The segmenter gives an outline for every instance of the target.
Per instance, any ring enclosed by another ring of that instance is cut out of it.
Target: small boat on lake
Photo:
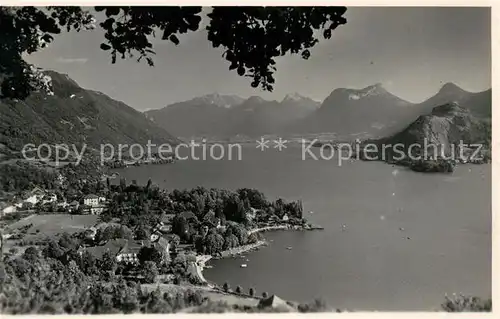
[[[292,250],[292,247],[288,246],[290,247],[287,247],[287,250]]]
[[[243,268],[247,268],[247,264],[241,264],[240,267]]]

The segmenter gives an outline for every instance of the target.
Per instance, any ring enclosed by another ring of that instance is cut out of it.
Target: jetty
[[[255,250],[260,247],[265,245],[268,243],[264,240],[261,240],[254,243],[241,246],[226,250],[226,251],[221,252],[218,258],[233,257],[249,251]]]
[[[304,225],[282,225],[266,226],[253,229],[248,231],[248,235],[259,232],[262,232],[276,230],[321,230],[325,229],[322,226],[310,224],[306,224]]]

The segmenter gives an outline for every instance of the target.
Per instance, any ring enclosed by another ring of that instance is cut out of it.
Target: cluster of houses
[[[94,194],[90,194],[83,197],[83,213],[93,214],[93,215],[102,213],[106,207],[107,201],[106,203],[106,198],[102,196],[98,196]]]
[[[73,213],[78,211],[83,214],[99,214],[103,212],[107,205],[107,201],[105,197],[99,196],[92,194],[86,195],[79,201],[75,200],[69,203],[63,198],[59,198],[55,193],[49,192],[39,187],[35,187],[30,191],[25,192],[18,197],[8,202],[0,202],[0,217],[16,212],[32,210],[34,206],[38,204],[43,205],[55,205],[59,212],[61,208],[69,213]]]
[[[171,222],[173,215],[167,215],[157,224],[151,230],[151,234],[149,238],[140,240],[139,239],[131,240],[121,238],[119,239],[111,239],[104,243],[97,243],[97,245],[85,247],[80,247],[78,252],[81,254],[87,252],[97,259],[101,259],[106,253],[110,254],[119,263],[135,266],[139,265],[138,253],[144,247],[149,247],[157,249],[162,254],[162,263],[165,263],[171,259],[171,255],[174,255],[184,250],[183,247],[173,247],[171,244]],[[97,233],[97,230],[94,226],[85,231],[85,239],[95,241]]]
[[[132,166],[138,166],[152,164],[167,164],[175,162],[175,155],[171,155],[167,157],[163,156],[146,156],[141,159],[132,159],[128,160],[120,159],[116,159],[104,162],[106,166],[112,168],[120,168]]]
[[[247,220],[256,222],[259,226],[274,226],[278,224],[286,223],[290,222],[290,218],[289,218],[288,214],[285,213],[282,217],[278,217],[277,215],[271,214],[266,214],[261,210],[256,209],[251,207],[251,211],[247,212],[246,218],[247,216]]]
[[[101,259],[107,253],[111,255],[117,262],[132,265],[138,265],[139,263],[138,254],[142,247],[151,247],[156,249],[161,252],[162,258],[162,262],[168,262],[171,253],[170,249],[171,249],[169,241],[164,237],[153,234],[149,240],[141,240],[113,239],[109,240],[103,245],[85,247],[81,247],[78,252],[82,255],[85,251],[87,252],[97,259]]]
[[[57,202],[57,197],[54,193],[49,193],[39,187],[34,187],[31,191],[25,192],[18,199],[14,198],[15,203],[8,203],[4,202],[2,206],[0,206],[2,216],[19,211],[32,209],[31,208],[35,205],[39,203],[46,204],[50,203]]]

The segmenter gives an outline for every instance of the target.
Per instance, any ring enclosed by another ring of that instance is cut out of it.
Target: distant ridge
[[[22,101],[7,99],[0,99],[0,143],[14,149],[20,149],[25,143],[85,143],[92,147],[97,147],[101,144],[138,143],[145,144],[150,140],[155,144],[164,143],[176,144],[180,141],[165,130],[149,120],[140,112],[122,102],[117,101],[98,91],[88,90],[81,87],[67,75],[51,71],[44,72],[51,77],[54,94],[52,96],[42,93],[33,93],[26,100]]]
[[[208,95],[169,105],[161,109],[148,111],[144,113],[157,124],[168,129],[179,137],[221,137],[225,138],[237,135],[256,136],[281,131],[285,125],[304,117],[319,107],[320,103],[296,93],[286,95],[281,102],[266,100],[258,96],[252,96],[246,99],[237,96],[217,95]]]
[[[472,112],[474,116],[491,118],[491,89],[482,92],[472,93],[465,90],[453,83],[447,82],[433,96],[421,103],[411,103],[389,92],[380,82],[359,89],[353,88],[335,88],[322,103],[303,96],[296,92],[285,95],[281,101],[270,101],[258,96],[252,96],[246,99],[232,95],[220,95],[216,93],[173,104],[158,110],[148,110],[145,114],[159,125],[179,136],[186,137],[199,136],[228,138],[236,135],[253,137],[265,134],[302,134],[330,132],[335,133],[341,138],[351,139],[359,137],[380,137],[389,136],[402,130],[419,116],[431,112],[434,107],[455,101]]]
[[[436,147],[443,148],[443,154],[449,154],[452,150],[451,144],[455,144],[455,152],[462,141],[465,144],[473,144],[480,143],[486,150],[491,144],[491,121],[487,119],[474,116],[472,111],[456,102],[452,102],[434,107],[428,114],[421,115],[403,130],[397,133],[392,136],[375,141],[375,143],[390,145],[402,144],[406,146],[405,151],[408,151],[408,147],[413,144],[425,145],[424,140],[429,145],[436,145]],[[436,155],[440,155],[442,150],[438,150]]]
[[[417,116],[431,112],[434,107],[448,103],[457,102],[462,106],[471,110],[474,115],[482,117],[491,117],[491,89],[479,92],[469,92],[461,88],[454,83],[448,82],[443,85],[437,93],[428,99],[421,103],[417,104],[412,115]]]
[[[392,94],[385,89],[382,84],[377,83],[360,89],[344,88],[337,88],[327,97],[318,109],[307,117],[288,127],[286,132],[295,133],[334,132],[338,134],[347,136],[358,133],[373,134],[384,134],[400,121],[403,115],[412,104]]]
[[[473,115],[486,118],[491,117],[491,90],[475,93],[468,92],[453,83],[449,82],[443,85],[436,94],[423,102],[415,104],[404,100],[387,91],[382,84],[378,83],[360,89],[344,88],[337,88],[326,98],[319,109],[304,119],[297,122],[287,128],[288,133],[299,133],[333,132],[338,134],[339,138],[352,139],[359,136],[377,138],[391,135],[403,129],[421,115],[431,112],[434,107],[448,103],[455,102],[470,110]]]

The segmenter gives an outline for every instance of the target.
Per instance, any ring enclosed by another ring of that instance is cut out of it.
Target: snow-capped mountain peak
[[[381,83],[378,83],[364,88],[360,90],[350,90],[349,96],[349,100],[358,100],[366,97],[384,94],[385,93],[387,92],[383,87]]]
[[[284,97],[283,101],[292,101],[297,102],[302,100],[307,99],[307,98],[303,96],[296,92],[294,93],[288,94]]]
[[[236,105],[240,104],[243,100],[243,99],[237,96],[229,95],[222,95],[218,93],[212,93],[193,99],[193,100],[201,104],[208,105],[213,105],[226,108],[229,108]]]

